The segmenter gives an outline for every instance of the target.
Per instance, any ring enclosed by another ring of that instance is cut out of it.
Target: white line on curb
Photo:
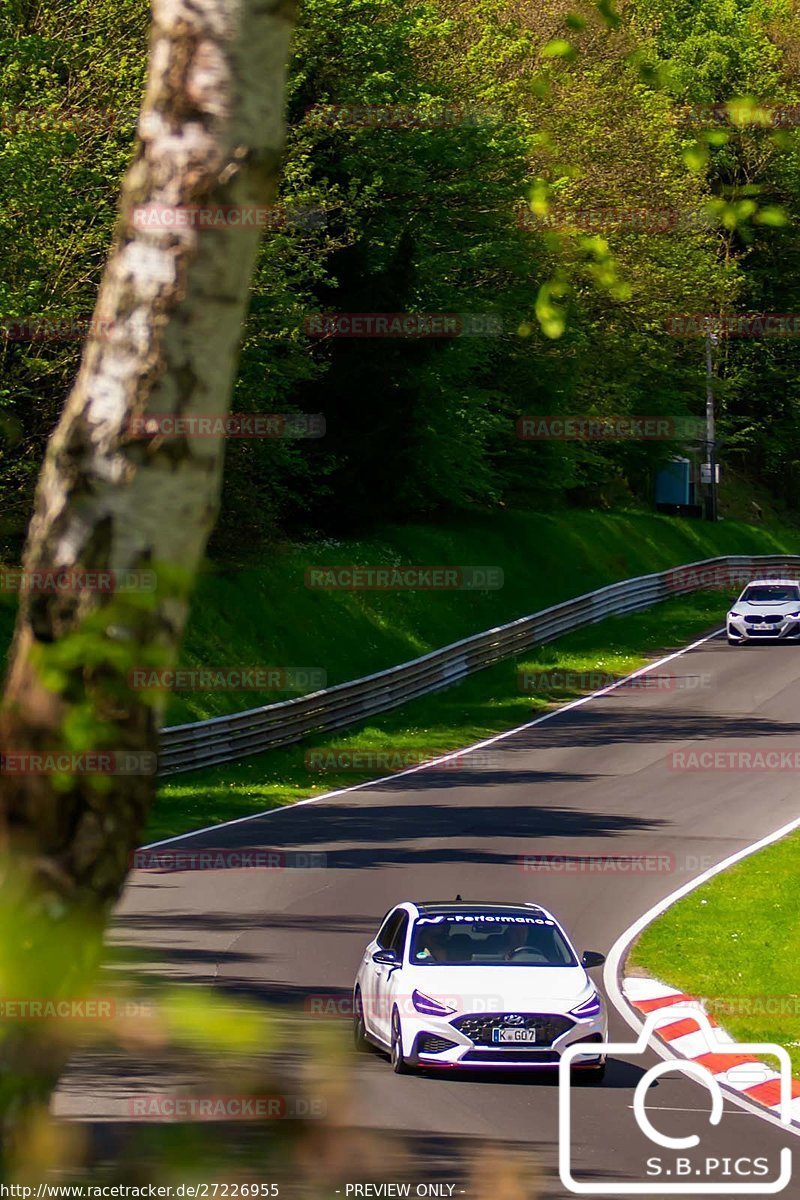
[[[139,848],[146,850],[210,832],[269,816],[294,808],[364,789],[433,767],[439,764],[494,744],[531,728],[615,690],[628,682],[668,663],[705,644],[725,630],[718,629],[713,632],[681,649],[650,663],[613,683],[550,711],[528,722],[461,749],[444,754],[427,762],[372,780],[352,785],[254,814],[230,820],[151,843]]]

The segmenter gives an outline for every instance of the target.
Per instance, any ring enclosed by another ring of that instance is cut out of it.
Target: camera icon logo
[[[658,1179],[635,1181],[586,1182],[574,1177],[572,1168],[571,1109],[571,1064],[582,1052],[581,1043],[576,1043],[564,1049],[559,1066],[559,1174],[564,1188],[576,1195],[619,1197],[625,1195],[774,1195],[784,1190],[792,1180],[792,1151],[784,1145],[780,1153],[780,1168],[777,1178],[765,1178],[762,1169],[751,1173],[759,1175],[758,1181],[744,1181],[740,1178],[712,1178],[722,1160],[707,1157],[697,1160],[703,1165],[699,1168],[686,1156],[673,1161],[678,1164],[686,1164],[685,1168],[658,1170]],[[633,1113],[638,1128],[652,1144],[667,1152],[685,1152],[701,1147],[701,1138],[696,1134],[672,1138],[655,1127],[646,1110],[647,1091],[663,1074],[680,1072],[706,1088],[711,1096],[710,1126],[719,1126],[723,1115],[724,1091],[719,1081],[707,1067],[693,1060],[669,1058],[650,1068],[638,1082],[633,1095]],[[781,1098],[777,1114],[780,1122],[788,1128],[792,1125],[792,1074],[789,1054],[784,1047],[769,1043],[736,1043],[722,1039],[703,1010],[689,1004],[670,1006],[669,1021],[692,1019],[704,1040],[709,1054],[769,1057],[779,1063],[778,1084]],[[634,1057],[645,1053],[654,1043],[654,1034],[664,1021],[664,1012],[655,1011],[649,1014],[635,1042],[598,1044],[593,1050],[606,1056]],[[774,1077],[775,1073],[762,1062],[744,1061],[727,1072],[730,1082],[736,1075],[739,1086],[748,1087]],[[744,1158],[736,1160],[737,1174],[740,1163],[766,1162]],[[656,1158],[647,1160],[649,1165],[662,1161]],[[685,1176],[685,1182],[680,1182],[675,1176]],[[667,1183],[664,1176],[673,1176]]]

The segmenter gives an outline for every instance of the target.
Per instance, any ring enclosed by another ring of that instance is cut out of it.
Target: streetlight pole
[[[707,384],[706,403],[706,460],[708,464],[710,473],[709,484],[706,494],[706,520],[717,521],[716,441],[713,383],[713,346],[717,341],[717,336],[712,333],[709,321],[706,336],[706,380]]]

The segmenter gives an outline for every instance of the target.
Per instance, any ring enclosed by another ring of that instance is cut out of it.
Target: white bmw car
[[[729,645],[738,645],[751,640],[795,640],[800,638],[800,585],[796,580],[752,580],[745,588],[727,615],[727,636]]]
[[[580,957],[552,914],[535,904],[466,903],[459,899],[455,902],[400,903],[386,915],[375,938],[367,946],[354,986],[354,1036],[359,1050],[371,1044],[389,1053],[396,1073],[415,1068],[557,1068],[563,1048],[576,1042],[586,1043],[586,1055],[579,1055],[573,1066],[594,1082],[601,1080],[605,1067],[604,1055],[592,1046],[606,1041],[607,1019],[602,1000],[586,969],[602,964],[604,955],[588,951]]]

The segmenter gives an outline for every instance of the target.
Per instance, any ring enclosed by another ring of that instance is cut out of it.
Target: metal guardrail
[[[233,714],[164,729],[161,734],[160,774],[171,774],[237,760],[270,749],[295,743],[309,734],[342,729],[372,715],[388,711],[418,697],[444,689],[489,666],[609,616],[639,611],[669,597],[705,589],[741,586],[755,576],[789,576],[800,579],[800,555],[777,555],[773,556],[728,556],[705,560],[643,577],[623,580],[479,634],[473,635],[419,658],[360,679],[292,699]]]

